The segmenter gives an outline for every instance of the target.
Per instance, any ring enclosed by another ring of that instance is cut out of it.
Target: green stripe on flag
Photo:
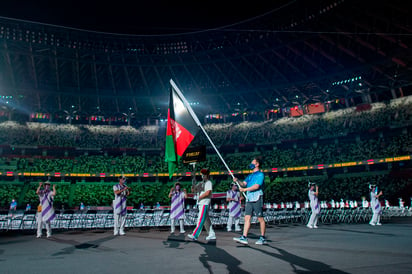
[[[180,157],[180,156],[176,154],[174,141],[173,139],[173,135],[169,135],[167,136],[166,137],[166,145],[165,156],[165,160],[168,164],[168,168],[169,176],[170,179],[173,175],[177,167],[177,162],[179,161]]]

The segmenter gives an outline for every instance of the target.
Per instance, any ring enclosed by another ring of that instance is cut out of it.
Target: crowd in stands
[[[307,115],[297,118],[283,118],[275,121],[211,124],[206,124],[205,128],[213,142],[218,146],[226,145],[255,144],[255,153],[264,155],[266,168],[285,167],[331,163],[408,155],[412,150],[412,132],[407,130],[412,124],[412,98],[407,97],[396,100],[387,105],[380,103],[374,104],[371,110],[359,112],[353,108],[316,115]],[[58,147],[97,148],[158,148],[164,145],[164,133],[159,126],[144,126],[138,129],[128,126],[99,126],[35,123],[19,124],[8,121],[0,124],[0,144],[6,145]],[[51,172],[96,173],[100,172],[113,173],[162,173],[168,171],[163,154],[160,149],[158,155],[129,155],[113,156],[105,154],[97,155],[64,155],[68,157],[39,157],[43,155],[28,155],[28,157],[12,156],[4,156],[0,158],[0,168],[16,171],[37,172]],[[224,155],[231,169],[240,170],[246,167],[250,157],[245,153],[234,151]],[[205,165],[214,170],[225,170],[224,166],[214,153],[208,156]],[[200,132],[195,139],[193,145],[209,143]],[[258,144],[271,144],[260,148]],[[350,133],[357,133],[348,139]],[[188,168],[183,166],[181,172]],[[396,134],[389,134],[396,130]]]
[[[0,144],[35,146],[65,147],[100,148],[109,147],[120,148],[118,147],[150,148],[157,147],[158,137],[157,138],[158,126],[144,126],[137,129],[130,126],[102,126],[80,125],[45,123],[39,123],[29,122],[25,124],[21,124],[11,121],[0,123]]]
[[[329,138],[345,136],[351,133],[363,132],[372,129],[392,127],[404,127],[412,124],[412,96],[397,99],[388,104],[380,103],[373,103],[371,109],[366,111],[358,111],[355,107],[314,115],[304,115],[300,117],[285,117],[280,119],[261,122],[219,123],[205,124],[204,128],[216,146],[239,144],[255,144],[278,143],[282,141],[313,138]],[[0,144],[39,146],[96,148],[112,147],[117,148],[163,148],[165,141],[164,123],[136,128],[129,126],[90,125],[78,125],[29,122],[25,124],[20,124],[10,121],[0,123]],[[207,144],[208,142],[203,134],[199,133],[193,144]]]
[[[360,111],[353,108],[313,115],[305,115],[301,117],[286,117],[279,119],[260,122],[220,123],[204,124],[206,131],[217,147],[233,146],[232,151],[222,153],[231,170],[245,170],[253,154],[263,155],[265,162],[264,168],[276,168],[345,162],[408,155],[412,153],[412,97],[404,97],[385,104],[375,102],[370,110]],[[28,122],[23,124],[10,121],[0,123],[0,171],[83,173],[167,173],[167,164],[164,159],[165,129],[163,124],[136,128],[129,126],[78,125]],[[303,188],[296,182],[296,191],[292,191],[294,183],[290,181],[287,189],[268,188],[267,195],[273,200],[298,198],[303,199],[306,194],[295,192]],[[208,153],[206,162],[201,164],[215,171],[225,171],[225,167],[215,153]],[[133,148],[140,149],[140,153],[129,154],[126,149],[123,153],[111,154],[103,151],[99,154],[89,154],[86,149],[101,149],[104,148]],[[94,203],[110,201],[111,197],[105,192],[96,192],[92,186],[83,186],[87,191],[96,196],[86,198]],[[363,187],[369,179],[359,178],[334,179],[337,189],[342,185],[358,185]],[[54,156],[46,153],[52,147],[60,149],[75,148],[83,149],[84,153],[74,155],[69,152],[63,156]],[[4,155],[1,146],[25,147],[27,151]],[[347,198],[354,198],[364,191],[351,186],[350,190],[342,190]],[[199,132],[192,145],[209,145],[206,137]],[[335,184],[326,181],[322,192],[329,197],[333,195],[335,188],[328,189]],[[69,187],[65,185],[63,192],[61,203],[68,203]],[[239,148],[241,144],[253,144],[251,150],[243,151]],[[382,182],[389,182],[394,179],[388,176],[374,178]],[[188,166],[180,165],[178,172],[188,171]],[[160,187],[148,190],[157,193],[163,189]],[[27,191],[28,200],[37,198]],[[139,191],[131,196],[136,195],[135,200],[139,200]],[[145,150],[153,150],[155,153],[145,153]],[[7,199],[15,198],[4,194]],[[38,148],[45,147],[45,151]],[[222,190],[227,187],[226,183]]]
[[[326,164],[365,160],[370,159],[409,155],[412,147],[412,132],[405,133],[384,138],[378,136],[368,139],[359,139],[349,143],[334,143],[320,145],[316,142],[307,144],[303,147],[297,147],[285,148],[280,145],[274,145],[272,149],[253,152],[244,152],[224,154],[224,159],[231,169],[238,170],[246,169],[250,159],[250,154],[260,154],[265,158],[265,168],[280,168],[307,165]],[[164,155],[159,154],[155,155],[122,155],[118,156],[108,155],[82,155],[75,157],[63,157],[59,158],[49,157],[4,157],[0,157],[0,169],[24,172],[101,173],[162,173],[167,172],[167,164],[164,160]],[[216,155],[212,154],[207,157],[206,162],[202,164],[216,171],[225,170],[225,166]],[[180,171],[187,171],[188,166],[180,165]]]

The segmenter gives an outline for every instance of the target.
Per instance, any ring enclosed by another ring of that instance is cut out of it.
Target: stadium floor
[[[255,273],[412,273],[412,217],[403,217],[375,227],[365,224],[344,224],[320,225],[318,229],[309,229],[302,225],[268,225],[267,230],[268,245],[260,246],[254,244],[259,232],[258,226],[252,225],[248,246],[241,245],[231,239],[239,234],[216,229],[217,240],[207,243],[206,241],[192,242],[182,235],[171,236],[166,229],[128,230],[126,236],[113,236],[111,230],[65,231],[56,231],[51,238],[36,239],[34,232],[7,232],[0,234],[0,273],[69,273],[73,274],[92,273]],[[202,240],[206,235],[204,230],[201,235]],[[186,230],[191,231],[192,227]]]

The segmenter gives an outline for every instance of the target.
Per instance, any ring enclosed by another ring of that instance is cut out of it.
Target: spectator
[[[16,211],[17,209],[17,202],[14,198],[10,204],[10,211]]]

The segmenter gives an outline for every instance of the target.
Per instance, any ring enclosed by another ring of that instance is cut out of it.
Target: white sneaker
[[[114,237],[115,236],[119,235],[119,232],[118,231],[114,231],[113,235],[114,233]]]
[[[368,223],[372,226],[375,226],[377,224],[373,223]]]
[[[210,235],[206,237],[206,239],[207,241],[212,240],[216,240],[216,236],[214,235]]]
[[[126,235],[126,233],[124,231],[120,230],[119,235],[122,236]]]
[[[183,234],[187,231],[184,230],[180,230],[180,234]]]
[[[233,230],[231,228],[227,228],[227,231],[230,232]]]
[[[376,225],[381,226],[383,224],[379,223],[376,223]]]
[[[190,240],[195,241],[197,241],[197,237],[196,239],[192,234],[188,234],[187,236]]]
[[[307,225],[305,226],[311,229],[313,229],[313,226],[309,225]]]
[[[37,235],[36,238],[41,238],[43,236],[41,235]]]
[[[170,231],[170,234],[174,234],[176,232],[174,231]]]
[[[50,238],[52,235],[48,233],[47,236],[47,238]]]
[[[235,228],[236,233],[237,232],[241,232],[242,230],[240,227],[239,228]]]
[[[312,227],[316,229],[319,227],[315,225]]]

